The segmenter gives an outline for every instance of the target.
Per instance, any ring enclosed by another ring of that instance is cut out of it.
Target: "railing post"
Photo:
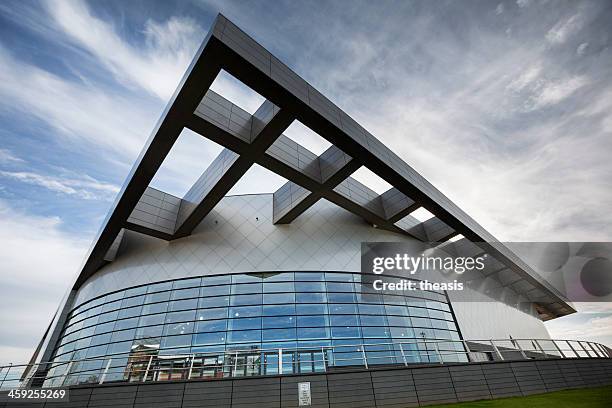
[[[582,341],[578,341],[579,344],[583,350],[584,350],[587,355],[587,357],[591,358],[591,354],[590,353],[585,347]]]
[[[367,369],[369,368],[368,365],[367,358],[365,350],[365,348],[362,344],[361,348],[362,356],[364,363],[365,368]]]
[[[101,377],[100,376],[99,384],[103,384],[104,382],[108,371],[111,363],[112,362],[112,358],[109,358],[109,359],[106,365],[103,373]]]
[[[187,379],[191,379],[192,373],[193,368],[194,364],[195,357],[195,353],[191,355],[191,359],[190,366],[188,373],[188,375]]]
[[[517,340],[514,341],[514,342],[519,350],[522,356],[526,361],[528,358],[526,354],[520,345],[519,341]]]
[[[498,348],[496,344],[495,344],[493,339],[491,339],[490,342],[495,352],[501,360],[505,360],[503,356]]]
[[[401,343],[399,343],[401,353],[403,361],[405,366],[408,366],[407,360],[403,349],[403,344]]]
[[[70,361],[68,364],[66,371],[66,372],[62,381],[62,385],[64,385],[67,377],[69,375],[71,368],[73,364],[73,361]]]
[[[466,355],[468,361],[469,363],[471,359],[470,356],[471,351],[466,340],[461,340],[464,346]]]
[[[148,378],[148,373],[150,369],[152,363],[153,355],[151,355],[148,363],[143,377],[142,382],[146,382],[147,376]]]
[[[278,350],[278,374],[281,375],[283,374],[283,350],[284,349],[280,348]]]
[[[441,352],[440,353],[438,342],[434,342],[434,347],[440,361],[440,364],[443,364],[443,358]]]
[[[5,374],[1,382],[0,383],[0,389],[2,389],[4,383],[8,375],[8,374],[12,367],[12,363],[9,363],[9,366],[8,366]]]
[[[323,367],[325,373],[327,370],[326,356],[325,349],[322,345],[321,349],[322,355]]]
[[[553,344],[556,348],[559,353],[560,353],[561,358],[566,358],[566,357],[562,350],[557,344],[555,340],[551,340]]]
[[[238,365],[238,351],[235,352],[234,368],[233,375],[231,375],[235,378]]]
[[[577,358],[581,357],[580,356],[577,352],[572,345],[570,340],[565,340],[568,345]]]
[[[546,359],[547,357],[546,353],[542,347],[541,346],[537,339],[533,339],[533,340],[538,348],[541,352],[543,354],[543,358]]]

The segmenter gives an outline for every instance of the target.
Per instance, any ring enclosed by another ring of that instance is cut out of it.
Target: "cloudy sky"
[[[1,1],[0,5],[0,340],[0,363],[27,361],[65,290],[68,279],[76,273],[89,244],[153,126],[217,13],[221,11],[367,128],[502,241],[595,241],[612,239],[612,159],[612,25],[612,4],[608,1],[563,1],[523,0],[503,2],[480,1],[358,2],[182,1],[177,3],[140,1]],[[187,132],[183,134],[153,184],[173,194],[182,195],[221,148]],[[554,337],[579,337],[612,343],[612,304],[583,304],[580,313],[547,324]],[[284,181],[254,167],[232,192],[271,192]],[[223,75],[213,86],[250,111],[262,100]],[[291,134],[317,152],[327,145],[295,125]],[[378,181],[362,173],[360,178],[377,190],[384,187]]]

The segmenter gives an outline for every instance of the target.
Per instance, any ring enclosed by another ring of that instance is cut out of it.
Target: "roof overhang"
[[[77,288],[106,263],[115,258],[125,228],[167,240],[188,236],[200,222],[254,163],[258,164],[290,180],[273,194],[274,222],[280,224],[289,223],[320,199],[326,199],[361,217],[373,225],[425,241],[443,242],[459,233],[496,259],[521,279],[521,294],[538,305],[544,320],[576,312],[566,298],[394,153],[344,112],[226,18],[219,15],[146,143],[95,239],[73,287]],[[182,199],[154,189],[149,184],[185,127],[221,145],[224,149]],[[255,113],[251,115],[209,89],[221,69],[226,71],[267,99]],[[333,144],[319,157],[282,134],[295,119]],[[394,186],[383,194],[378,194],[349,176],[363,165]],[[420,206],[428,210],[436,216],[422,223],[409,214]]]

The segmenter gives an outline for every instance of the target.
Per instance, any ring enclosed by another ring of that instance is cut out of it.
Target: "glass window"
[[[174,300],[186,299],[195,298],[199,297],[199,288],[190,288],[186,289],[178,289],[173,291],[171,295],[171,299]]]
[[[167,313],[166,316],[165,322],[168,323],[184,322],[191,321],[195,320],[195,315],[196,311],[194,310],[189,310],[191,311],[171,312]]]
[[[253,295],[233,295],[230,299],[230,303],[232,306],[249,305],[262,304],[262,294],[255,294]]]
[[[306,292],[302,293],[296,293],[296,303],[323,303],[327,302],[327,294],[323,292],[324,293],[318,292]]]
[[[390,333],[389,328],[385,327],[363,327],[361,328],[362,332],[362,336],[365,338],[388,338],[390,337]]]
[[[183,335],[163,337],[162,340],[162,347],[167,348],[179,347],[190,346],[191,344],[191,340],[192,336],[189,334],[187,335]]]
[[[125,342],[110,344],[107,351],[107,354],[114,354],[125,353],[130,352],[132,343],[132,341],[125,341]],[[113,363],[114,365],[114,361],[113,359]]]
[[[332,315],[330,316],[331,320],[331,325],[334,326],[358,326],[359,324],[357,317],[358,316],[352,315]]]
[[[228,308],[216,308],[214,309],[201,309],[197,311],[196,316],[196,320],[222,319],[227,318],[228,314]]]
[[[147,289],[147,286],[141,286],[139,287],[128,289],[125,291],[125,296],[126,298],[129,297],[141,295],[146,293]]]
[[[296,314],[299,315],[320,314],[324,314],[328,313],[328,306],[325,304],[296,304]]]
[[[145,303],[149,303],[164,302],[169,300],[170,298],[170,292],[161,292],[157,293],[150,293],[146,295],[145,299]]]
[[[217,332],[215,333],[201,333],[193,335],[193,345],[216,345],[225,343],[225,338],[226,332]]]
[[[387,318],[389,326],[399,326],[410,327],[412,324],[409,317],[403,316],[388,316]]]
[[[142,306],[138,306],[136,307],[132,307],[125,309],[120,310],[118,315],[118,319],[122,319],[132,317],[140,316],[142,313]]]
[[[219,320],[212,320],[200,321],[196,323],[196,332],[208,332],[223,331],[227,330],[227,319],[221,319]]]
[[[134,337],[136,330],[137,329],[128,329],[130,330],[125,330],[117,331],[113,333],[111,338],[111,342],[119,342],[123,341],[132,340]]]
[[[405,305],[406,303],[405,299],[403,296],[399,296],[387,294],[386,293],[383,297],[384,303],[390,305]]]
[[[338,282],[353,282],[353,275],[349,273],[341,273],[329,272],[325,272],[326,280],[327,278],[328,283],[333,281]]]
[[[295,328],[285,328],[283,329],[267,329],[262,332],[263,337],[263,341],[291,340],[296,338],[296,332]]]
[[[150,326],[138,328],[136,331],[136,336],[134,336],[138,339],[143,338],[155,337],[158,337],[162,335],[163,329],[164,326],[160,325],[156,326]]]
[[[114,331],[127,329],[137,327],[139,318],[129,318],[131,319],[119,320],[117,321],[114,327]]]
[[[179,289],[186,288],[199,287],[201,284],[202,278],[196,278],[178,280],[173,282],[173,289]]]
[[[176,335],[191,334],[193,331],[194,322],[183,322],[181,323],[175,323],[165,324],[163,334],[165,336]]]
[[[327,291],[330,292],[352,292],[354,291],[353,284],[352,282],[345,282],[341,283],[333,282],[328,282],[327,285]]]
[[[275,328],[286,328],[295,327],[296,323],[296,319],[295,316],[278,316],[274,317],[264,317],[262,321],[262,329]]]
[[[325,279],[325,276],[323,272],[295,272],[295,281],[322,281],[322,283]]]
[[[102,308],[102,312],[106,312],[119,309],[121,306],[122,301],[120,300],[116,300],[116,301],[109,303],[104,304]]]
[[[350,338],[359,337],[359,328],[357,327],[332,327],[331,329],[331,333],[333,338]]]
[[[124,296],[125,291],[121,291],[109,294],[108,294],[105,301],[108,303],[108,302],[112,302],[117,300],[121,300]]]
[[[331,314],[356,314],[357,312],[357,308],[356,304],[329,304],[330,315]]]
[[[207,276],[202,278],[202,285],[204,286],[217,285],[229,285],[231,282],[231,276],[229,275],[218,275],[214,276]]]
[[[229,310],[229,318],[255,317],[261,316],[262,310],[262,306],[247,306],[245,307],[231,307]]]
[[[315,281],[311,282],[295,282],[295,291],[298,292],[325,292],[326,290],[325,282],[323,281]]]
[[[408,327],[389,327],[389,332],[390,330],[391,335],[394,339],[413,338],[415,337],[413,329]]]
[[[229,285],[227,286],[212,286],[202,287],[200,290],[200,296],[214,296],[229,295],[230,293],[230,287]]]
[[[289,281],[293,281],[294,279],[294,273],[292,272],[276,272],[272,273],[268,273],[262,274],[264,282],[274,282]]]
[[[427,309],[415,307],[410,307],[409,310],[409,312],[411,316],[420,317],[428,317],[428,313]]]
[[[261,342],[261,330],[246,330],[244,331],[232,331],[228,332],[228,341],[233,343],[252,342]]]
[[[291,303],[295,302],[295,293],[276,293],[272,294],[263,294],[263,304],[274,304]]]
[[[280,305],[263,305],[263,315],[266,316],[296,315],[296,304],[287,304],[283,305],[279,304]]]
[[[263,288],[264,293],[286,293],[295,291],[293,282],[264,282]]]
[[[118,309],[114,311],[105,313],[100,315],[98,319],[98,324],[116,320],[118,316]]]
[[[387,305],[385,306],[386,314],[389,315],[393,315],[408,316],[408,308],[405,306]]]
[[[261,317],[253,317],[249,318],[245,318],[229,319],[229,330],[238,330],[257,329],[261,329]]]
[[[87,351],[86,356],[87,358],[104,356],[109,345],[105,344],[98,346],[89,348]]]
[[[167,303],[157,303],[155,304],[151,304],[143,306],[142,313],[142,314],[146,315],[147,314],[154,314],[166,312],[168,305]]]
[[[200,298],[199,301],[198,307],[204,309],[204,308],[223,307],[227,307],[229,304],[229,296],[218,296],[216,297],[212,297]]]
[[[364,326],[385,326],[387,323],[385,316],[381,315],[361,315],[360,317],[361,325]]]
[[[111,333],[104,333],[106,334],[101,334],[93,336],[89,345],[90,347],[92,346],[96,346],[102,344],[109,343],[112,335]]]
[[[300,339],[310,339],[329,338],[330,336],[329,327],[318,327],[314,328],[297,328],[297,337]]]
[[[419,318],[413,317],[411,319],[412,321],[412,325],[415,327],[431,328],[432,327],[431,322],[429,319],[423,318]]]
[[[147,293],[159,292],[164,291],[170,290],[172,287],[172,282],[161,282],[163,283],[158,283],[149,285],[147,291]]]
[[[139,321],[139,326],[143,326],[154,325],[163,324],[165,321],[165,314],[158,314],[156,315],[142,316]]]
[[[329,325],[328,315],[308,315],[306,316],[297,316],[297,322],[298,326],[303,327],[323,327]]]
[[[108,323],[102,324],[95,326],[94,334],[96,334],[108,332],[112,331],[115,324],[115,322],[110,322]]]
[[[183,310],[192,310],[197,309],[198,305],[198,299],[189,299],[185,300],[177,300],[169,302],[169,306],[168,310],[169,312],[173,312]]]
[[[261,293],[262,291],[262,284],[260,283],[249,283],[245,284],[236,284],[231,287],[231,293],[234,294],[254,294]]]
[[[356,299],[354,293],[328,293],[327,295],[330,303],[354,303]]]
[[[232,284],[249,283],[261,282],[262,280],[262,274],[258,273],[255,273],[251,274],[237,274],[231,275],[232,283]]]
[[[384,315],[385,313],[385,309],[382,305],[364,304],[359,304],[358,306],[360,315],[361,314],[380,315]]]

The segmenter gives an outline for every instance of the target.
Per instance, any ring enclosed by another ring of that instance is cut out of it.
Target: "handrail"
[[[397,365],[467,363],[477,363],[485,361],[498,361],[561,358],[612,358],[612,351],[602,344],[588,341],[547,339],[512,338],[506,339],[456,340],[416,338],[397,342],[340,344],[328,346],[241,349],[172,355],[161,355],[154,352],[138,352],[130,354],[70,360],[0,366],[0,389],[15,388],[29,386],[66,386],[80,383],[133,382],[161,381],[179,379],[240,377],[258,375],[276,375],[323,372],[345,368],[360,367],[368,369],[375,365]],[[94,366],[97,361],[100,367],[89,370],[82,370],[83,365],[90,364]],[[128,359],[127,364],[112,367],[113,361]]]

